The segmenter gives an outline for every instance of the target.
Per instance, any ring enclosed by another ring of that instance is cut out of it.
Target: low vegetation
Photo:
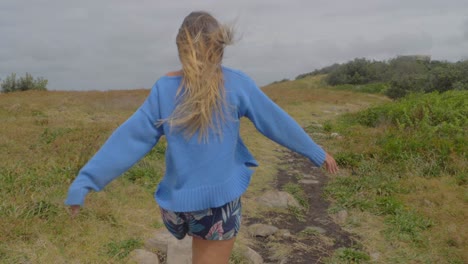
[[[48,80],[41,77],[35,78],[30,74],[26,72],[25,76],[17,78],[16,73],[12,73],[3,80],[0,85],[1,89],[3,93],[17,92],[20,91],[35,90],[46,91],[47,89]]]
[[[396,102],[379,105],[357,113],[343,116],[330,125],[332,130],[340,132],[345,138],[337,148],[338,153],[336,157],[339,164],[349,172],[348,176],[336,178],[326,188],[327,195],[335,202],[331,212],[345,209],[369,213],[383,223],[381,233],[387,240],[381,244],[368,244],[369,249],[385,252],[386,263],[406,263],[413,261],[439,263],[464,263],[468,260],[466,243],[467,239],[465,221],[467,209],[466,187],[468,174],[466,167],[467,162],[466,149],[467,143],[468,91],[450,91],[445,93],[415,94]],[[356,231],[366,229],[366,221],[359,223],[349,223]],[[395,248],[390,245],[400,245]]]
[[[296,79],[326,74],[325,82],[330,85],[335,86],[339,89],[352,89],[363,92],[382,93],[394,99],[403,97],[411,93],[431,92],[436,91],[442,92],[450,90],[468,90],[468,60],[461,61],[454,63],[450,62],[433,60],[428,56],[401,56],[385,61],[378,61],[368,60],[364,58],[357,58],[344,64],[334,64],[330,66],[297,76]]]

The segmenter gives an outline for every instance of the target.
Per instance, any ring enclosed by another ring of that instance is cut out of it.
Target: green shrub
[[[449,165],[454,155],[463,156],[466,149],[468,109],[468,91],[450,91],[442,94],[435,92],[428,94],[414,94],[395,103],[391,103],[368,109],[350,117],[355,119],[361,125],[372,127],[385,126],[385,132],[377,141],[382,150],[379,154],[382,161],[387,162],[415,159],[423,159],[425,162],[424,175],[435,176],[443,172],[447,172],[453,175],[457,173],[456,169]]]
[[[11,75],[7,76],[5,80],[1,84],[2,92],[6,93],[20,91],[35,90],[39,90],[46,91],[47,89],[48,80],[41,77],[34,79],[32,75],[27,72],[24,77],[16,78],[16,73],[12,73]]]
[[[347,263],[351,264],[368,263],[369,260],[370,262],[370,256],[366,253],[357,249],[352,248],[348,248],[342,247],[343,248],[338,248],[335,252],[333,256],[329,261],[328,263]]]
[[[363,58],[357,58],[342,64],[336,64],[304,74],[297,76],[296,79],[323,74],[328,74],[325,78],[326,83],[340,89],[352,90],[370,93],[384,93],[391,98],[395,99],[400,98],[415,92],[430,92],[437,91],[442,92],[450,90],[468,90],[468,60],[460,61],[455,63],[444,61],[431,60],[429,56],[417,56],[401,56],[385,61],[374,61]]]

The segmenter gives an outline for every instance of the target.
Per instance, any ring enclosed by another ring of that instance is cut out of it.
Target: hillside
[[[63,203],[68,186],[84,163],[94,154],[114,129],[135,111],[148,94],[146,90],[99,92],[47,92],[33,91],[0,95],[0,116],[2,123],[0,130],[0,235],[0,263],[82,263],[127,262],[126,253],[141,246],[144,240],[150,237],[154,230],[162,227],[158,208],[151,195],[164,170],[164,140],[132,169],[101,192],[89,194],[84,209],[77,219],[71,220]],[[331,206],[323,211],[324,218],[336,220],[337,213],[346,211],[347,217],[340,222],[341,228],[360,242],[354,247],[322,252],[319,259],[330,263],[363,262],[371,258],[377,263],[419,263],[435,259],[439,263],[461,263],[468,260],[466,253],[466,227],[463,223],[466,213],[466,184],[454,182],[449,175],[434,178],[416,177],[401,179],[386,168],[374,167],[385,171],[387,177],[396,177],[392,184],[418,191],[403,194],[388,192],[387,206],[400,205],[406,208],[414,208],[414,214],[406,215],[408,221],[418,221],[420,214],[429,219],[435,228],[418,230],[417,241],[405,238],[405,232],[389,233],[385,230],[394,228],[384,216],[368,208],[343,204],[339,197],[355,202],[360,200],[350,194],[366,195],[369,189],[384,188],[376,192],[385,193],[388,185],[369,182],[370,178],[364,177],[368,184],[359,183],[360,177],[355,175],[357,166],[362,169],[369,156],[355,157],[351,153],[361,154],[365,148],[378,149],[373,143],[384,128],[375,129],[346,125],[340,116],[391,101],[383,96],[333,89],[323,85],[322,76],[314,76],[292,81],[282,82],[264,87],[265,92],[297,120],[315,140],[338,158],[342,169],[339,175],[330,179],[330,183],[324,186]],[[281,212],[262,208],[255,199],[270,189],[283,188],[300,199],[305,187],[297,184],[277,183],[282,180],[295,180],[282,175],[289,170],[302,175],[307,173],[306,160],[287,152],[258,133],[248,120],[242,120],[242,137],[260,164],[243,199],[245,223],[251,223],[265,216],[286,213],[301,221],[298,211]],[[297,248],[307,240],[317,236],[315,232],[293,233],[296,248],[284,252],[297,252]],[[244,225],[237,244],[260,248],[258,242],[249,236]],[[279,261],[283,255],[273,256],[271,251],[282,246],[270,241],[270,248],[263,248],[266,260]],[[319,236],[324,245],[336,242],[326,236]],[[461,155],[459,162],[463,165],[467,161]],[[241,259],[234,258],[232,263],[243,263]],[[431,207],[432,211],[424,210],[421,206]],[[451,206],[446,206],[441,200],[446,200]],[[356,128],[352,132],[345,127]],[[376,182],[383,179],[375,176]],[[336,131],[339,135],[331,136]],[[448,220],[448,225],[441,224]]]

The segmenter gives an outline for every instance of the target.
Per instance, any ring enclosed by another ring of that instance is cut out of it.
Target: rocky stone
[[[167,249],[169,242],[176,242],[177,240],[178,239],[174,238],[172,234],[164,228],[162,228],[157,230],[154,234],[152,238],[147,239],[144,244],[145,248],[149,250],[153,250],[156,249],[162,252],[163,253],[167,253]]]
[[[275,208],[287,208],[291,206],[292,207],[301,207],[300,205],[291,194],[288,193],[283,191],[268,191],[256,199],[257,202],[265,206]]]
[[[370,253],[370,257],[372,261],[376,261],[379,260],[380,257],[380,253],[378,252],[372,252],[374,253]]]
[[[189,237],[187,237],[182,240],[175,242],[171,242],[168,244],[166,264],[191,264],[192,262],[192,249],[191,242],[193,240]]]
[[[158,264],[160,263],[159,259],[157,255],[151,252],[147,251],[143,249],[135,249],[137,250],[133,250],[130,254],[130,260],[136,263],[141,264]]]
[[[192,248],[191,244],[192,238],[187,236],[182,240],[178,240],[169,233],[166,228],[161,228],[154,233],[153,237],[145,241],[145,248],[151,250],[157,249],[163,253],[167,254],[166,260],[166,264],[190,264],[192,261],[191,257],[192,255]]]
[[[303,174],[303,177],[309,179],[316,179],[318,178],[314,175],[312,174]]]
[[[331,221],[325,217],[316,217],[318,218],[314,218],[314,221],[323,225],[327,225],[331,223]]]
[[[260,254],[255,251],[249,247],[247,247],[247,250],[243,251],[243,256],[253,264],[262,264],[264,263],[263,259]]]
[[[342,224],[346,223],[347,217],[348,219],[348,214],[347,210],[341,210],[337,212],[336,217],[337,223]]]
[[[248,229],[249,233],[253,236],[255,236],[266,237],[271,235],[278,231],[278,228],[274,226],[265,224],[253,224],[248,227]]]
[[[311,133],[312,137],[319,138],[323,138],[327,137],[327,135],[323,133],[317,132],[313,132],[315,133]]]
[[[423,201],[423,205],[429,207],[433,207],[434,205],[435,204],[427,199],[424,199]]]
[[[304,184],[317,184],[321,183],[317,180],[311,179],[303,179],[299,181],[299,183]]]
[[[291,232],[287,229],[280,229],[274,234],[279,237],[286,238],[292,237]]]
[[[325,234],[326,232],[327,231],[323,228],[316,226],[309,226],[305,228],[302,232],[307,232],[314,231],[320,234]]]

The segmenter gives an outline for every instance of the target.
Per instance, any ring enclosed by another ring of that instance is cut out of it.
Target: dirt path
[[[328,180],[327,176],[319,169],[313,166],[313,164],[303,157],[290,151],[284,151],[283,164],[288,166],[290,170],[279,170],[276,183],[276,189],[282,190],[284,185],[288,183],[296,183],[300,184],[306,194],[310,206],[301,221],[292,213],[285,214],[272,212],[265,215],[263,219],[248,219],[248,225],[256,223],[265,223],[265,219],[268,219],[268,223],[282,229],[290,230],[291,236],[287,237],[268,237],[266,238],[256,237],[257,245],[254,249],[261,254],[266,263],[323,263],[324,258],[331,256],[336,249],[343,247],[352,247],[356,245],[356,237],[341,229],[341,227],[333,221],[327,210],[330,204],[323,197],[323,189]],[[278,244],[282,245],[289,250],[288,255],[278,262],[277,256]],[[306,180],[305,183],[300,180]]]

